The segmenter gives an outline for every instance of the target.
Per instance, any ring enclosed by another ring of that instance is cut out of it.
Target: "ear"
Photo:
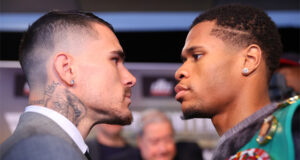
[[[244,76],[248,76],[249,75],[257,69],[260,64],[262,60],[262,53],[261,49],[258,45],[254,44],[253,44],[249,46],[244,50],[245,55],[243,67],[244,67],[241,72]]]
[[[61,53],[57,54],[54,59],[54,66],[57,73],[61,80],[66,84],[70,86],[72,86],[74,83],[75,74],[73,68],[72,64],[73,60],[73,58],[70,54],[61,52],[63,53]]]

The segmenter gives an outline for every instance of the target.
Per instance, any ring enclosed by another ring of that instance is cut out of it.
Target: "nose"
[[[162,143],[160,143],[158,147],[159,150],[161,154],[166,154],[164,153],[168,152],[168,148],[166,144]]]
[[[184,67],[184,63],[183,65],[179,67],[175,73],[175,79],[177,79],[179,81],[183,79],[183,78],[187,78],[188,77],[188,73],[186,69]]]
[[[136,83],[136,78],[130,73],[128,69],[124,67],[124,73],[122,75],[122,82],[125,86],[130,88],[134,86]]]

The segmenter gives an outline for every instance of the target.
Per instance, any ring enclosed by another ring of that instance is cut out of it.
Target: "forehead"
[[[194,43],[198,42],[196,41],[201,41],[206,39],[209,38],[216,38],[211,35],[212,28],[213,29],[215,26],[215,22],[211,21],[204,21],[206,22],[202,22],[194,26],[190,31],[186,39],[186,43],[193,43],[191,45]]]
[[[195,38],[199,37],[197,35],[209,36],[211,32],[211,31],[215,26],[215,21],[203,21],[205,22],[201,22],[194,26],[190,31],[187,37],[187,39]]]
[[[168,122],[153,122],[155,123],[150,123],[145,126],[144,130],[144,134],[149,137],[160,136],[166,134],[172,133],[172,127],[170,123]]]
[[[205,21],[200,23],[199,23],[192,28],[189,33],[186,39],[185,44],[182,51],[182,56],[184,57],[189,53],[195,49],[197,48],[208,49],[219,48],[224,45],[224,42],[219,38],[218,38],[210,33],[215,27],[216,29],[215,22],[213,21]]]
[[[91,32],[96,36],[84,38],[83,37],[74,40],[74,39],[71,41],[76,41],[73,46],[72,50],[74,53],[78,53],[76,57],[78,58],[79,62],[89,61],[92,62],[97,62],[103,58],[105,58],[112,55],[121,55],[121,56],[123,60],[124,55],[123,54],[123,50],[115,34],[106,26],[102,24],[94,23],[92,25],[94,32]]]
[[[94,24],[92,25],[94,30],[96,31],[98,35],[98,39],[103,42],[106,43],[108,43],[114,46],[119,48],[120,49],[121,47],[119,41],[116,36],[114,32],[113,34],[113,31],[109,28],[103,24],[96,23],[92,23]]]

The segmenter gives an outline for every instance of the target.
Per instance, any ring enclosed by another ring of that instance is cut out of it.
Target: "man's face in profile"
[[[211,34],[211,30],[215,27],[215,21],[205,21],[198,24],[191,29],[186,39],[186,42],[182,52],[183,64],[175,73],[175,77],[179,82],[175,89],[176,93],[176,98],[182,105],[182,110],[185,118],[194,118],[198,117],[209,118],[226,110],[226,109],[221,106],[229,105],[240,88],[237,75],[241,75],[242,67],[237,60],[240,55],[233,51],[232,47],[228,47],[222,40]]]
[[[115,124],[130,124],[132,120],[131,111],[128,109],[131,102],[131,88],[135,85],[136,81],[135,77],[126,69],[123,63],[125,54],[124,56],[123,50],[115,34],[106,26],[99,24],[93,24],[94,28],[98,34],[98,39],[87,41],[82,47],[82,53],[75,57],[79,71],[77,74],[79,82],[78,89],[78,93],[80,98],[88,109],[88,114],[93,114],[96,120],[101,119],[101,122]]]

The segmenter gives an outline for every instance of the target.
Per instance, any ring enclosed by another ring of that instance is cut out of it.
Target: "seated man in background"
[[[145,160],[154,160],[158,159],[163,160],[190,160],[194,159],[201,160],[202,158],[202,151],[196,143],[188,142],[182,142],[175,144],[174,135],[174,131],[172,123],[168,117],[163,113],[157,110],[148,110],[143,113],[140,120],[141,126],[139,129],[137,139],[137,143],[140,150],[142,159]]]
[[[90,155],[93,160],[111,160],[119,154],[123,152],[127,152],[132,149],[133,149],[125,140],[122,136],[121,133],[123,128],[124,127],[120,125],[100,124],[96,126],[96,138],[88,141],[87,142],[88,148],[89,146],[89,151]]]
[[[172,123],[168,117],[163,113],[157,110],[151,109],[152,110],[147,110],[142,113],[141,118],[137,121],[140,125],[137,132],[137,145],[139,149],[131,149],[121,153],[115,156],[113,160],[202,160],[202,151],[198,144],[194,142],[186,142],[182,141],[175,144],[174,131]]]
[[[141,154],[143,160],[152,160],[157,159],[166,160],[170,160],[174,159],[176,152],[175,142],[174,137],[174,130],[171,122],[165,114],[156,110],[148,110],[143,113],[140,120],[141,126],[139,129],[137,137],[137,143],[140,150]]]

